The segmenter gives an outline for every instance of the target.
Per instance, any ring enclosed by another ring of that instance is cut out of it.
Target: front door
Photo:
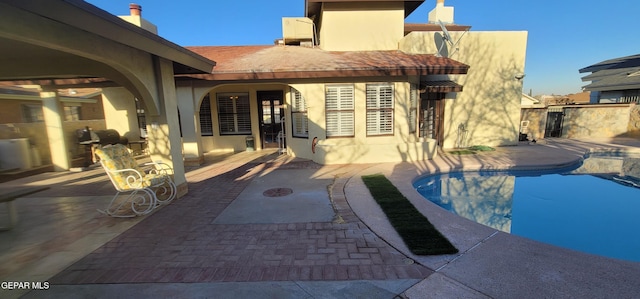
[[[422,95],[420,112],[419,117],[419,137],[437,140],[438,146],[442,147],[443,137],[443,129],[442,131],[444,115],[444,94],[438,93],[428,93]]]
[[[258,91],[257,96],[259,108],[260,133],[262,142],[262,148],[277,148],[281,146],[280,142],[284,142],[284,137],[280,140],[278,137],[283,128],[282,117],[284,116],[283,101],[283,91]]]

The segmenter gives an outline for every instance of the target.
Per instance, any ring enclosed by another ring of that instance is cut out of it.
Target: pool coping
[[[553,169],[577,163],[590,153],[608,151],[640,152],[636,147],[611,147],[607,145],[566,149],[567,142],[548,144],[529,148],[532,152],[515,159],[502,159],[500,151],[480,157],[462,157],[457,165],[442,158],[426,161],[390,165],[382,164],[363,170],[351,177],[345,189],[346,197],[353,210],[372,231],[414,261],[435,271],[431,276],[407,291],[407,294],[427,292],[444,295],[453,295],[451,291],[455,290],[455,296],[489,297],[608,297],[615,293],[619,297],[631,297],[640,293],[640,286],[636,283],[640,276],[640,263],[620,260],[584,253],[539,242],[502,232],[448,212],[422,197],[413,186],[413,182],[428,171],[441,173],[455,171]],[[416,256],[410,252],[400,237],[387,221],[386,217],[369,195],[360,176],[382,172],[459,250],[458,255]],[[487,163],[487,157],[497,158]],[[534,154],[543,154],[544,159]]]

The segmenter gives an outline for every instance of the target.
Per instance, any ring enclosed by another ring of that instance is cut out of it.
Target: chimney
[[[126,21],[142,28],[155,34],[157,34],[157,27],[148,21],[143,19],[141,15],[142,9],[141,5],[133,3],[132,2],[129,6],[130,11],[130,15],[120,16],[120,18]]]
[[[129,5],[130,11],[130,15],[133,16],[141,17],[142,8],[141,5],[135,4],[136,3],[132,3]]]
[[[437,0],[435,8],[429,13],[428,18],[428,23],[438,23],[439,21],[445,24],[454,24],[454,7],[444,7],[444,0]]]

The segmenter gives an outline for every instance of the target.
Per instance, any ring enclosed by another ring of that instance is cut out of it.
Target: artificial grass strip
[[[469,155],[476,154],[476,152],[471,150],[455,150],[453,151],[447,152],[448,154],[457,155]]]
[[[474,151],[495,151],[495,149],[489,146],[479,145],[475,145],[470,147],[467,149]]]
[[[430,223],[428,219],[417,210],[383,174],[376,174],[374,175],[361,176],[373,197],[380,206],[387,216],[390,222],[402,238],[411,252],[417,255],[426,255],[453,254],[459,251]]]

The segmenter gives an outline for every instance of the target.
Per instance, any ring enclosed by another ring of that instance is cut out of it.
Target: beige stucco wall
[[[308,104],[309,132],[309,139],[291,138],[288,132],[289,153],[294,156],[311,159],[321,164],[367,163],[409,161],[419,161],[432,158],[436,152],[435,140],[418,140],[415,133],[409,133],[409,98],[410,86],[408,82],[394,82],[394,136],[366,136],[366,82],[361,82],[349,83],[354,85],[355,107],[355,128],[354,137],[341,137],[327,138],[326,134],[325,109],[325,84],[292,84],[291,86],[301,92]],[[314,136],[317,137],[316,153],[310,151]],[[389,82],[381,79],[371,83]]]
[[[327,2],[323,3],[323,11],[319,28],[320,46],[323,50],[332,51],[390,50],[397,50],[397,44],[404,34],[404,2],[363,2],[337,3]]]
[[[464,86],[463,92],[449,93],[446,98],[443,148],[452,148],[456,146],[460,124],[466,129],[466,140],[462,141],[462,146],[483,145],[496,146],[517,144],[519,127],[522,81],[515,78],[516,74],[524,73],[528,32],[516,31],[475,32],[471,31],[462,36],[463,32],[450,32],[454,41],[459,41],[457,50],[447,46],[446,51],[452,59],[467,64],[470,68],[467,75],[444,77],[440,79],[451,79]],[[413,32],[400,41],[400,49],[410,53],[437,53],[438,47],[435,40],[441,40],[441,34],[437,32]]]
[[[322,164],[366,163],[401,161],[419,161],[432,158],[436,153],[436,145],[434,140],[418,140],[416,132],[409,132],[409,101],[410,85],[406,77],[401,81],[394,82],[395,101],[394,114],[394,136],[377,136],[367,137],[366,130],[366,82],[361,79],[357,82],[334,82],[338,84],[353,84],[355,95],[355,132],[354,137],[327,138],[326,134],[325,107],[325,83],[264,84],[232,85],[219,86],[211,90],[210,94],[214,136],[202,136],[203,151],[246,151],[246,135],[221,136],[219,132],[216,98],[216,93],[239,92],[245,92],[249,94],[251,109],[252,135],[255,139],[256,150],[261,150],[261,140],[259,133],[257,91],[282,90],[285,98],[286,133],[287,153],[292,156],[309,159]],[[291,86],[299,91],[306,100],[309,125],[309,138],[292,137],[291,118]],[[317,138],[316,153],[312,151],[313,138]],[[383,77],[378,80],[370,83],[388,82]]]
[[[137,113],[135,99],[134,95],[126,89],[121,87],[116,88],[106,88],[102,90],[103,98],[103,107],[106,125],[110,129],[114,129],[122,136],[126,137],[130,140],[140,140],[140,130],[137,119]]]
[[[260,135],[257,91],[265,91],[282,90],[285,95],[288,91],[287,85],[281,84],[232,84],[219,86],[213,89],[209,92],[210,96],[213,128],[213,136],[202,136],[202,144],[204,152],[215,151],[233,151],[237,152],[246,150],[246,138],[249,136],[254,136],[255,146],[257,150],[261,149],[262,140]],[[251,126],[252,130],[251,135],[221,135],[218,118],[217,100],[216,93],[248,93],[251,112]],[[202,99],[198,101],[198,111]]]

